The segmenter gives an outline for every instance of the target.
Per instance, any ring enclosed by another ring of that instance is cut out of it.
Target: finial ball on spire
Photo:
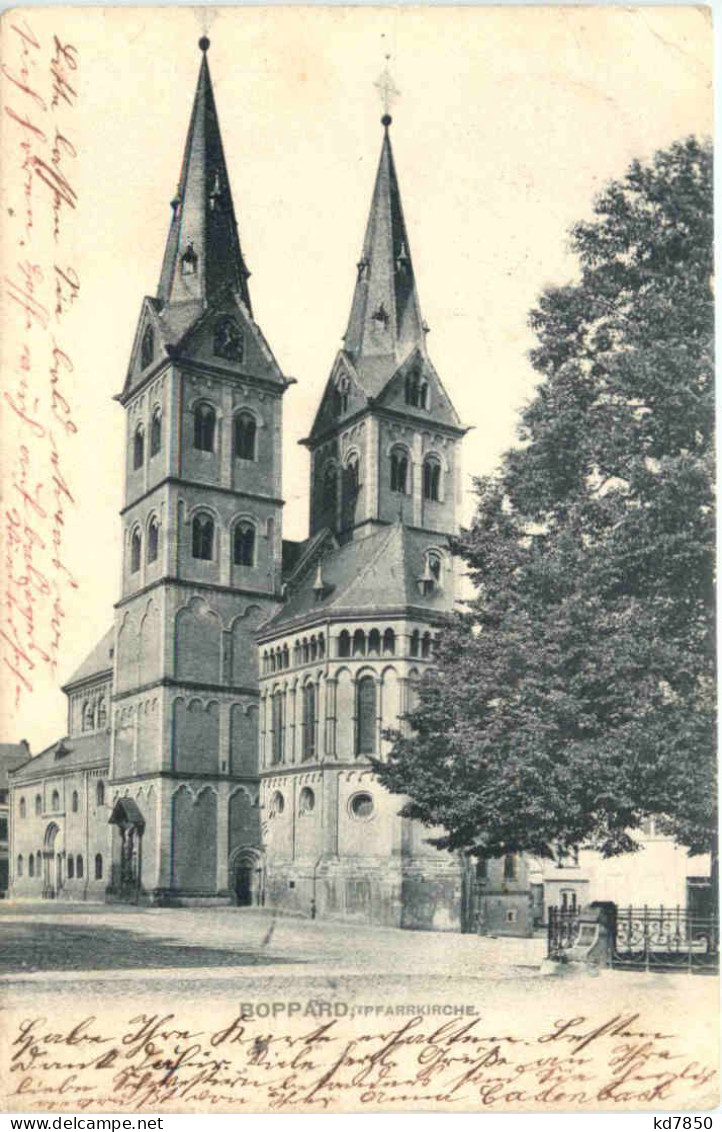
[[[198,45],[202,52],[206,53],[210,45],[210,39],[206,36],[202,36],[198,43]]]
[[[388,114],[384,114],[381,120],[381,124],[387,129],[392,123],[392,117]]]

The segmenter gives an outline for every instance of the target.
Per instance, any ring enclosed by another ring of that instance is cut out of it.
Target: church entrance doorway
[[[114,857],[112,869],[111,888],[114,895],[122,900],[138,902],[142,887],[142,841],[145,828],[145,820],[135,801],[128,797],[124,797],[115,802],[109,823],[117,828],[120,843],[114,846]]]
[[[257,850],[249,848],[241,848],[232,856],[229,872],[231,880],[231,889],[235,905],[241,907],[257,906],[263,903],[263,872],[261,855]]]

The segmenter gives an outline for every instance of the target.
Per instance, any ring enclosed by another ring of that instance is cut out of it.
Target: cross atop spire
[[[357,265],[357,278],[349,321],[343,346],[355,361],[372,358],[387,358],[392,373],[415,346],[426,353],[424,324],[421,314],[389,133],[391,118],[387,112],[382,119],[384,137],[361,258]],[[378,85],[388,98],[388,88],[383,75]]]
[[[207,59],[210,40],[204,35],[199,41],[202,58],[177,192],[171,204],[172,214],[157,296],[163,304],[197,301],[206,307],[218,292],[229,285],[251,310],[247,280],[249,274],[242,256]]]

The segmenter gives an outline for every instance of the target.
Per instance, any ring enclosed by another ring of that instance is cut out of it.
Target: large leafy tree
[[[478,506],[472,525],[454,545],[476,587],[476,597],[442,635],[435,669],[421,681],[417,706],[378,775],[391,790],[409,796],[403,812],[431,827],[439,848],[466,848],[488,858],[512,850],[544,855],[585,843],[609,855],[635,849],[634,832],[647,815],[660,815],[667,832],[693,852],[713,851],[716,832],[713,560],[713,248],[711,147],[691,138],[658,153],[650,164],[635,163],[596,200],[593,221],[578,224],[570,234],[580,268],[578,282],[545,291],[529,318],[539,340],[530,360],[542,379],[521,417],[518,446],[504,456],[497,474],[477,480]]]

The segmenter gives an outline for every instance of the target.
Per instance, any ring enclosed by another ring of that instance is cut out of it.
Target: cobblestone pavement
[[[3,982],[36,981],[52,973],[54,980],[96,977],[106,979],[132,971],[147,977],[150,970],[160,979],[192,971],[206,978],[229,974],[229,967],[246,973],[291,974],[308,978],[347,975],[395,978],[401,975],[503,978],[537,975],[546,949],[544,939],[495,939],[455,933],[413,932],[348,923],[277,916],[266,910],[225,907],[165,909],[107,907],[103,905],[46,905],[8,902],[0,906],[0,972]]]

